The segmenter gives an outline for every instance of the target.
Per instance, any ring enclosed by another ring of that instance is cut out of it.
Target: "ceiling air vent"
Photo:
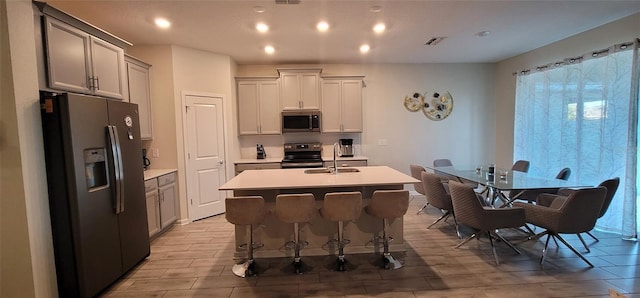
[[[430,46],[434,46],[436,45],[446,38],[447,37],[434,37],[425,42],[425,45]]]
[[[300,0],[275,0],[275,3],[278,4],[300,4]]]

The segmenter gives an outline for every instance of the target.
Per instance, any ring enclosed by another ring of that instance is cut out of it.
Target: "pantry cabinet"
[[[92,35],[84,31],[50,16],[45,16],[44,21],[48,87],[60,90],[90,94],[117,99],[126,99],[125,86],[125,72],[124,49]]]
[[[319,82],[321,69],[277,69],[280,75],[281,93],[282,110],[320,109],[320,93]]]
[[[279,98],[279,87],[277,78],[236,78],[237,84],[238,110],[238,123],[239,135],[254,135],[281,134],[281,114]]]
[[[353,133],[362,132],[363,128],[362,95],[362,83],[363,77],[324,77],[322,80],[322,131],[326,133]]]
[[[149,73],[151,65],[133,57],[127,55],[125,56],[127,79],[128,98],[130,102],[138,105],[140,128],[140,137],[144,140],[151,140],[153,137],[153,130],[151,104],[150,88]]]

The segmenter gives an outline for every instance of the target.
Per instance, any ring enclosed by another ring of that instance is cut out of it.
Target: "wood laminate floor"
[[[225,220],[223,214],[182,226],[175,226],[152,242],[150,257],[117,282],[102,295],[108,297],[300,297],[609,297],[609,288],[631,297],[640,297],[640,262],[637,242],[621,240],[618,235],[593,232],[601,240],[597,242],[586,236],[591,252],[583,254],[596,266],[592,269],[560,243],[559,249],[552,241],[545,265],[538,264],[545,239],[516,243],[522,252],[519,256],[503,243],[497,243],[501,264],[495,265],[488,239],[473,240],[458,249],[453,248],[458,242],[452,220],[437,224],[430,229],[425,228],[441,214],[431,206],[418,216],[416,212],[424,202],[424,197],[416,197],[411,203],[405,222],[406,253],[394,254],[405,266],[398,270],[384,270],[377,267],[381,256],[373,254],[348,255],[348,245],[345,250],[348,259],[354,267],[350,272],[338,272],[330,270],[336,257],[305,257],[302,249],[303,259],[312,269],[303,275],[292,274],[289,265],[291,260],[287,258],[258,259],[268,269],[258,276],[244,279],[232,275],[234,245],[233,241],[234,227]],[[586,252],[576,236],[568,235],[564,237],[581,252]],[[508,237],[518,237],[518,231],[504,232]]]

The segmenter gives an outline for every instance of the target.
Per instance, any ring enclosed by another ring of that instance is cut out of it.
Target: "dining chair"
[[[516,171],[527,173],[530,165],[530,162],[525,160],[517,160],[513,165],[511,169],[511,170]]]
[[[446,190],[440,178],[435,174],[424,172],[421,175],[421,179],[423,183],[427,202],[432,206],[445,212],[426,228],[429,229],[438,222],[451,216],[453,217],[457,235],[460,237],[459,229],[454,212],[450,194]]]
[[[549,194],[542,194],[538,197],[537,204],[530,204],[517,202],[512,205],[524,208],[527,222],[545,229],[545,231],[537,235],[536,239],[546,235],[547,237],[540,261],[543,265],[547,253],[549,241],[551,238],[559,240],[573,252],[577,255],[591,267],[595,266],[590,262],[563,238],[559,234],[578,234],[592,230],[599,215],[604,202],[607,191],[605,187],[597,187],[574,190],[568,190],[565,192],[568,196]]]
[[[607,211],[617,190],[619,185],[620,180],[619,176],[614,178],[605,180],[598,185],[600,187],[605,187],[607,190],[606,194],[605,199],[598,215],[598,219],[602,217]],[[541,204],[545,206],[549,206],[555,198],[540,198],[538,204]],[[560,189],[558,194],[565,197],[571,194],[572,190],[570,189]],[[586,251],[590,253],[590,249],[579,232],[577,235],[579,239],[585,248]],[[590,231],[584,232],[591,237],[597,242],[600,241]]]
[[[517,253],[521,253],[513,244],[496,232],[496,229],[507,228],[517,228],[525,225],[525,209],[516,207],[510,208],[498,208],[484,207],[481,203],[482,198],[468,185],[451,180],[450,185],[451,196],[454,213],[459,224],[469,226],[475,230],[474,234],[466,238],[454,248],[458,248],[474,238],[476,238],[483,234],[487,235],[492,247],[492,252],[497,266],[500,264],[499,260],[493,240],[499,240],[506,244]]]
[[[555,188],[557,189],[534,190],[525,190],[517,194],[517,199],[526,201],[529,203],[533,203],[541,193],[549,193],[553,194],[557,193],[561,189]],[[555,179],[565,180],[565,181],[569,179],[571,172],[570,168],[563,168],[555,177]]]
[[[415,183],[414,182],[414,187],[415,191],[422,195],[426,196],[425,193],[424,187],[421,178],[421,174],[422,172],[426,172],[425,168],[419,165],[413,164],[411,164],[410,167],[411,176],[416,179],[421,180],[421,182]],[[419,214],[429,205],[428,201],[426,201],[424,205],[418,210],[416,214],[418,215]]]

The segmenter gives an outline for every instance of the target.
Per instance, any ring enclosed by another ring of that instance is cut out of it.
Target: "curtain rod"
[[[533,67],[516,72],[511,73],[515,76],[520,75],[528,75],[528,74],[547,70],[563,66],[564,65],[575,64],[583,62],[583,61],[595,58],[603,57],[607,55],[612,52],[616,52],[628,50],[632,49],[634,44],[637,47],[640,42],[640,38],[637,38],[633,41],[627,42],[613,45],[608,48],[590,52],[589,53],[574,57],[566,58],[560,61],[550,63],[543,65]]]

